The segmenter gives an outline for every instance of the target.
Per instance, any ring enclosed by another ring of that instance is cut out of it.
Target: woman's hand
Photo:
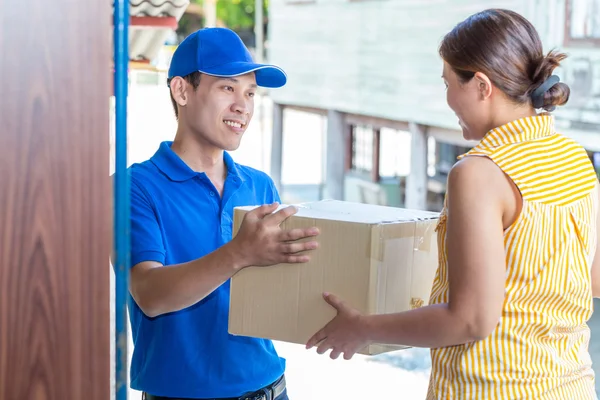
[[[337,316],[311,338],[307,343],[306,348],[309,349],[318,344],[317,353],[322,354],[332,348],[330,358],[337,359],[342,352],[346,360],[351,359],[354,354],[367,346],[369,343],[367,336],[366,317],[337,297],[331,294],[325,293],[324,298],[328,303],[337,310]]]

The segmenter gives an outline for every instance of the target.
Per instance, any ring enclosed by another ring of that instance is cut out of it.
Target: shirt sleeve
[[[141,186],[132,179],[131,184],[130,210],[131,230],[131,267],[145,261],[154,261],[165,265],[165,255],[166,253],[157,214],[148,194]]]
[[[269,183],[271,190],[271,197],[269,201],[269,203],[278,202],[280,205],[281,203],[281,199],[278,191],[275,184],[274,184],[273,180],[269,177]]]

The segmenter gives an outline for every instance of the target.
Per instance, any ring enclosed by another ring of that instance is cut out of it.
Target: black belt
[[[274,400],[284,392],[286,388],[286,384],[285,377],[283,376],[272,384],[255,392],[244,395],[240,397],[228,398],[218,398],[204,399],[190,398],[192,399],[184,398],[177,398],[160,396],[156,396],[146,393],[143,399],[148,400]]]

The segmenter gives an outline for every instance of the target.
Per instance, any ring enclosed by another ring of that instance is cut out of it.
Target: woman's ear
[[[477,86],[481,100],[485,100],[491,96],[493,87],[490,79],[484,74],[480,72],[476,72],[474,76]]]

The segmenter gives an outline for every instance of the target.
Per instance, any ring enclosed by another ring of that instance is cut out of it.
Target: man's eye
[[[250,98],[251,97],[254,97],[255,95],[256,94],[252,92],[248,94]]]
[[[228,91],[233,91],[233,87],[229,86],[225,86],[224,89]]]

